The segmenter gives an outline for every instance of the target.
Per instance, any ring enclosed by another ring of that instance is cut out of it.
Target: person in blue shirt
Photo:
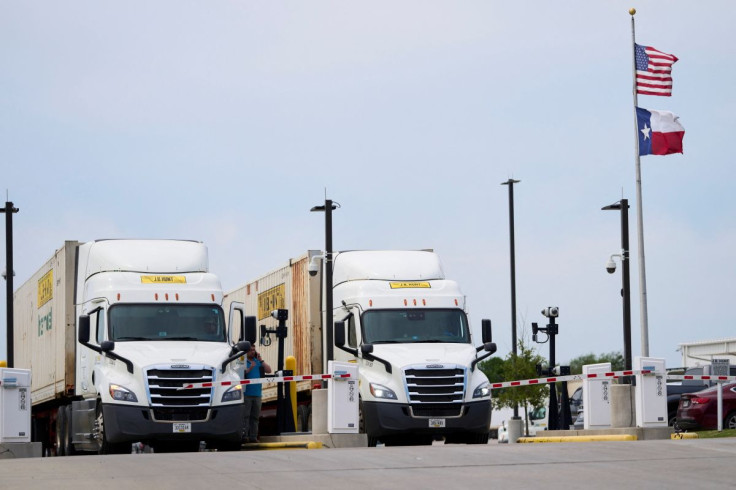
[[[258,442],[258,432],[262,401],[262,384],[249,384],[245,386],[244,401],[243,442],[252,443]],[[267,373],[272,373],[271,367],[261,358],[261,354],[256,351],[255,345],[252,345],[246,356],[244,368],[244,379],[257,379],[262,377]]]

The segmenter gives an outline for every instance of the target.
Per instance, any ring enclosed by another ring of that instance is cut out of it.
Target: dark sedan
[[[719,384],[696,393],[682,394],[677,413],[677,423],[680,428],[687,429],[716,429],[718,421],[717,416],[717,391]],[[723,429],[736,429],[736,383],[730,383],[721,385],[723,396]]]

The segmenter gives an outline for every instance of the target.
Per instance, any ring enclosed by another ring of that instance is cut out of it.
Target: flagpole
[[[643,221],[642,201],[641,174],[638,127],[636,109],[638,105],[636,74],[636,63],[635,16],[636,10],[632,7],[629,11],[631,16],[632,44],[633,88],[635,142],[636,172],[637,225],[638,233],[638,254],[639,276],[640,313],[641,335],[641,357],[649,357],[648,322],[644,246]]]

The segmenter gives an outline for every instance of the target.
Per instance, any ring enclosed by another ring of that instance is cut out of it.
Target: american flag
[[[678,59],[676,56],[664,53],[653,48],[635,44],[636,89],[638,94],[661,96],[671,96],[672,92],[672,79],[671,74],[672,66]]]

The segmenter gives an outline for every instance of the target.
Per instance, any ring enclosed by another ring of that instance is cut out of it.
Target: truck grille
[[[185,390],[177,390],[186,384],[212,382],[214,378],[214,369],[207,366],[191,366],[187,368],[164,366],[155,366],[147,370],[148,396],[156,420],[206,420],[213,389],[209,388],[201,388]]]
[[[404,370],[404,374],[409,404],[429,404],[433,405],[463,403],[465,391],[465,368],[454,365],[444,365],[440,367],[412,366]],[[413,412],[417,414],[424,411],[419,407],[412,406]]]

